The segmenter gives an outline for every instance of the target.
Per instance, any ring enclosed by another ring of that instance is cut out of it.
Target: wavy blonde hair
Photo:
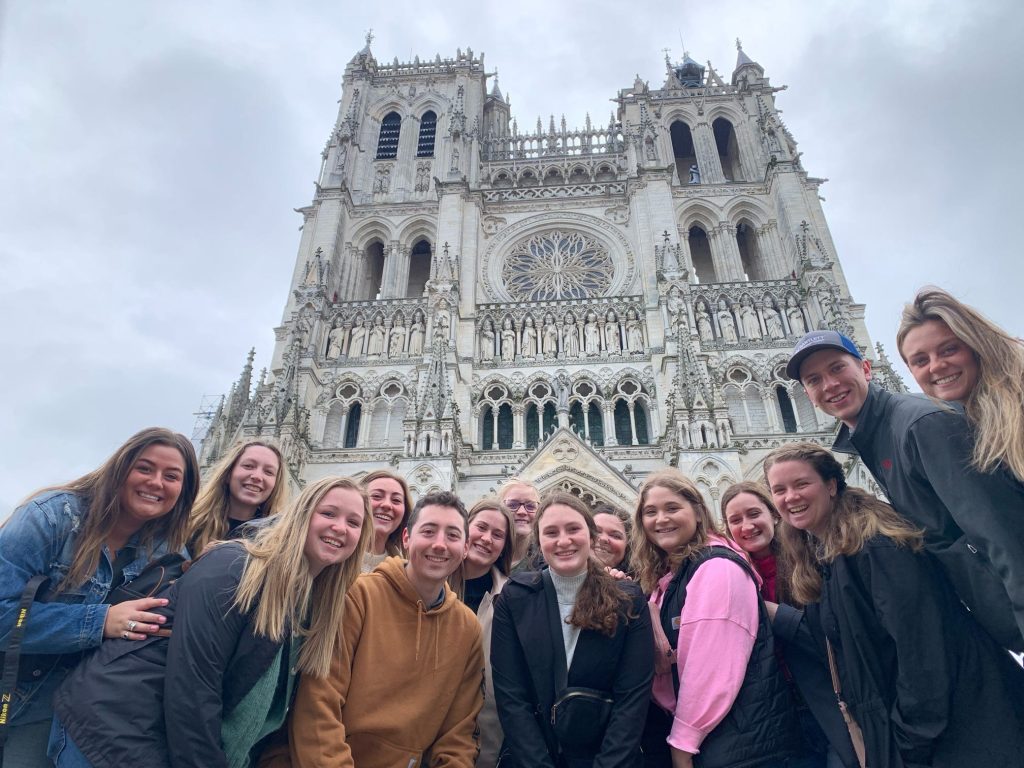
[[[648,476],[640,489],[638,502],[634,512],[630,545],[632,569],[644,592],[648,594],[653,592],[660,578],[670,571],[675,572],[683,562],[691,557],[707,544],[709,536],[718,533],[716,524],[697,486],[678,469],[666,468]],[[662,487],[690,503],[694,510],[696,519],[696,531],[693,538],[674,552],[666,552],[649,541],[643,526],[643,510],[649,491],[655,487]]]
[[[255,631],[275,642],[281,642],[287,630],[307,638],[300,653],[298,666],[305,673],[322,678],[327,676],[339,643],[346,592],[360,574],[362,558],[373,532],[368,495],[361,483],[348,477],[328,477],[311,484],[269,524],[261,528],[253,539],[239,541],[249,555],[233,604],[243,613],[254,611]],[[355,552],[342,563],[326,567],[314,578],[310,571],[304,552],[311,520],[317,508],[329,492],[337,488],[355,491],[361,499],[364,515]]]
[[[278,466],[275,486],[267,500],[258,508],[255,517],[269,517],[278,513],[287,503],[288,492],[285,476],[285,463],[280,449],[276,443],[268,439],[258,438],[237,443],[229,451],[213,468],[207,480],[200,490],[190,516],[190,528],[187,540],[189,549],[193,556],[198,556],[210,542],[223,539],[229,530],[228,517],[230,498],[230,480],[232,472],[246,450],[256,445],[270,450],[277,456]]]
[[[940,288],[926,287],[919,291],[912,302],[904,307],[897,335],[897,344],[905,363],[907,358],[902,349],[908,332],[930,320],[942,321],[973,353],[979,365],[979,380],[964,404],[965,411],[975,430],[973,464],[980,472],[990,472],[1000,464],[1005,465],[1019,480],[1024,481],[1024,342],[1012,336],[973,308],[961,302]]]
[[[853,555],[860,551],[868,540],[876,536],[888,537],[894,544],[919,551],[923,544],[923,531],[913,527],[890,506],[866,491],[848,486],[841,466],[831,452],[813,443],[795,443],[773,450],[764,460],[765,483],[770,485],[768,478],[771,468],[779,463],[796,461],[808,464],[824,482],[835,481],[836,493],[828,518],[826,531],[820,540],[810,534],[789,525],[783,520],[778,531],[783,553],[792,567],[791,586],[794,597],[801,605],[817,602],[821,595],[822,580],[819,566],[844,555]]]

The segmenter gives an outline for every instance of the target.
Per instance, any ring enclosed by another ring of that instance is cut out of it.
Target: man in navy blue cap
[[[871,383],[871,366],[851,339],[831,329],[808,332],[797,344],[785,370],[790,378],[800,381],[813,405],[843,423],[833,447],[834,451],[859,455],[898,512],[925,530],[925,547],[938,559],[960,597],[980,624],[1005,648],[1024,652],[1024,488],[1006,472],[979,473],[971,466],[972,440],[969,427],[959,407],[919,395],[893,394]]]

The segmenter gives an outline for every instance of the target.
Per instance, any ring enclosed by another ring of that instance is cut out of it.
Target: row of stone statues
[[[704,299],[698,299],[693,309],[693,319],[700,341],[711,342],[718,339],[727,344],[738,344],[741,337],[748,340],[782,340],[788,336],[801,336],[807,332],[807,324],[802,310],[793,296],[788,297],[785,309],[781,312],[773,298],[767,298],[758,311],[750,298],[745,296],[738,304],[734,303],[730,306],[726,299],[720,299],[713,314]],[[677,327],[688,328],[686,303],[677,287],[673,286],[668,295],[666,303],[671,323]],[[783,320],[783,312],[789,328],[787,333]]]
[[[327,359],[337,359],[343,356],[353,359],[365,356],[369,358],[396,358],[406,355],[419,355],[423,353],[425,334],[425,320],[422,311],[416,310],[409,328],[405,326],[402,315],[396,315],[391,329],[386,327],[382,316],[378,315],[371,323],[358,315],[350,327],[340,321],[330,332],[328,336],[326,355]],[[438,322],[438,329],[448,326]]]
[[[628,309],[623,322],[613,308],[602,318],[593,310],[578,318],[570,311],[560,320],[547,312],[539,329],[531,316],[527,316],[518,329],[511,317],[504,317],[500,331],[495,328],[494,320],[488,318],[483,320],[478,334],[480,359],[486,362],[493,361],[512,362],[516,359],[546,359],[592,357],[643,353],[645,348],[643,323],[634,309]]]

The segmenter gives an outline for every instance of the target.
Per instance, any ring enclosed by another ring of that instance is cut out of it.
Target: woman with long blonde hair
[[[235,444],[221,460],[213,467],[192,508],[188,541],[189,551],[194,556],[199,556],[210,542],[232,538],[239,526],[253,519],[271,517],[286,505],[288,496],[284,461],[279,446],[265,438],[253,438]]]
[[[19,675],[5,719],[7,741],[3,749],[3,765],[9,768],[43,765],[52,714],[53,691],[82,655],[114,637],[139,642],[159,631],[162,618],[153,609],[166,603],[162,599],[144,598],[107,606],[108,592],[135,578],[152,558],[181,551],[185,542],[189,512],[199,486],[199,470],[193,446],[185,436],[162,428],[147,428],[130,437],[101,467],[75,480],[36,492],[0,526],[0,637],[9,638],[22,613],[18,603],[37,576],[49,579],[40,586],[24,620]]]
[[[795,713],[788,688],[777,664],[767,611],[759,595],[760,580],[739,547],[719,534],[709,509],[696,485],[678,470],[668,468],[648,476],[641,488],[633,526],[633,570],[657,611],[655,630],[658,662],[644,737],[646,766],[690,767],[699,752],[701,765],[710,768],[781,766],[796,751],[797,737]]]
[[[897,344],[901,355],[921,389],[931,397],[960,403],[974,428],[975,438],[972,462],[979,471],[990,472],[1000,466],[1007,467],[1019,480],[1024,481],[1024,341],[1012,336],[976,310],[939,288],[927,287],[918,292],[913,302],[905,306],[897,335]]]
[[[808,605],[812,633],[824,638],[835,667],[841,699],[862,731],[867,764],[875,768],[910,766],[1024,765],[1024,673],[969,616],[937,564],[922,550],[922,535],[889,506],[865,491],[847,486],[840,464],[828,450],[812,443],[797,443],[774,450],[764,460],[766,480],[783,520],[780,535],[785,553],[793,564],[792,588],[796,599]]]
[[[265,738],[284,724],[298,672],[326,678],[339,642],[345,593],[360,573],[361,556],[373,534],[366,492],[358,481],[330,476],[309,485],[292,504],[255,533],[254,537],[212,545],[165,594],[169,603],[162,612],[172,627],[170,637],[130,645],[119,641],[84,661],[57,692],[49,752],[57,766],[192,765],[252,766]]]
[[[413,502],[408,483],[400,474],[384,469],[378,469],[367,473],[361,481],[368,492],[371,509],[371,519],[374,535],[363,557],[362,572],[369,572],[390,556],[405,557],[405,552],[401,537],[413,508]]]

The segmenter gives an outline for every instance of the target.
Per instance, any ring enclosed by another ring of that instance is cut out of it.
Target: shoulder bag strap
[[[46,575],[36,575],[28,581],[22,593],[14,626],[9,635],[8,645],[4,655],[2,681],[0,685],[0,755],[7,737],[13,693],[17,685],[22,641],[29,612],[37,594],[42,586],[49,580]]]
[[[857,759],[862,768],[866,765],[866,748],[862,730],[849,711],[846,703],[842,696],[842,690],[833,648],[830,641],[826,637],[826,647],[829,667],[833,689],[837,699],[838,705],[848,729]]]

